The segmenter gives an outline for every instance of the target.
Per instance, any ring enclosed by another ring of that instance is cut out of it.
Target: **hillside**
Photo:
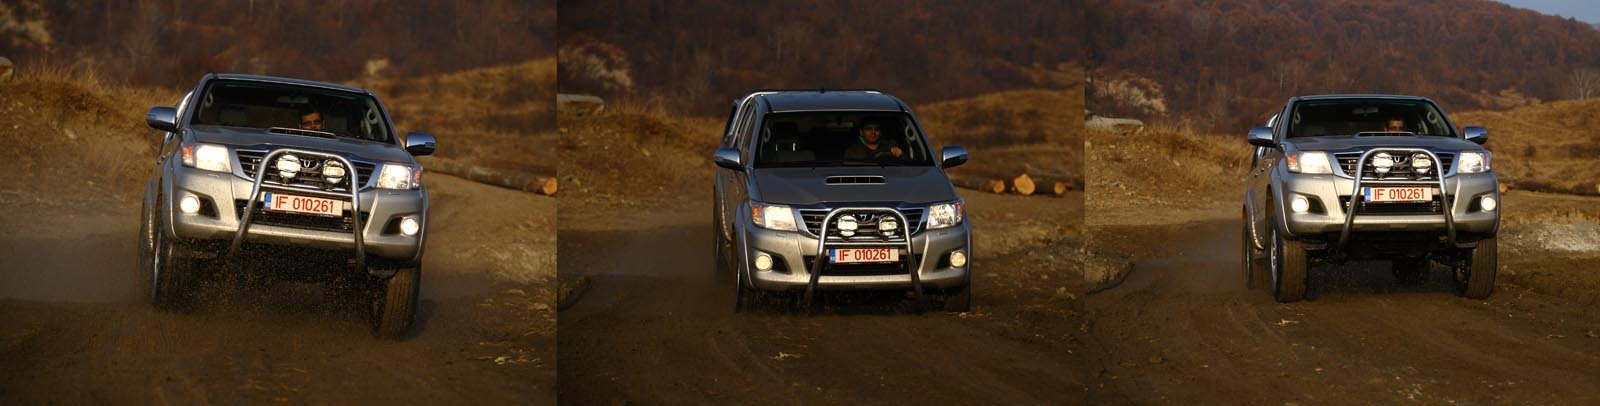
[[[477,68],[454,72],[399,79],[362,78],[347,84],[370,89],[384,101],[401,131],[424,131],[436,136],[440,146],[435,156],[480,166],[553,176],[556,170],[554,118],[555,59],[549,57],[517,63]]]
[[[1087,6],[1088,31],[1087,62],[1093,85],[1088,92],[1091,109],[1110,115],[1142,118],[1187,119],[1200,123],[1204,130],[1233,132],[1260,122],[1268,109],[1298,94],[1366,92],[1421,94],[1436,99],[1453,111],[1509,108],[1545,100],[1566,99],[1585,92],[1593,96],[1600,82],[1572,80],[1579,69],[1600,67],[1600,32],[1587,24],[1485,0],[1434,2],[1377,2],[1353,0],[1260,2],[1251,0],[1173,1],[1090,0]]]
[[[700,115],[725,114],[729,97],[751,89],[784,87],[877,88],[917,104],[1008,90],[1032,88],[1063,88],[1077,81],[1082,1],[1070,0],[1043,7],[1023,0],[946,2],[841,0],[813,3],[766,3],[729,0],[700,0],[649,5],[617,0],[598,1],[560,1],[561,92],[590,93],[613,99],[621,96],[668,101],[674,111]]]
[[[96,71],[143,85],[188,86],[206,72],[262,73],[329,81],[346,81],[371,73],[404,77],[448,72],[552,55],[555,49],[555,3],[550,0],[492,0],[469,2],[397,2],[378,0],[351,0],[316,2],[236,0],[200,2],[177,0],[99,1],[16,0],[0,4],[0,55],[18,62],[19,66],[67,65]]]
[[[1546,188],[1558,191],[1600,194],[1600,167],[1595,164],[1600,154],[1600,100],[1591,99],[1548,103],[1503,111],[1476,111],[1457,114],[1451,117],[1459,125],[1474,125],[1486,127],[1491,135],[1486,145],[1494,154],[1492,164],[1494,170],[1511,186]]]

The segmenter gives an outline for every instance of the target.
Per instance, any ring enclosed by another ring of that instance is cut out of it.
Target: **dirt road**
[[[1091,228],[1098,250],[1134,252],[1133,270],[1119,286],[1085,298],[1088,353],[1093,362],[1088,399],[1091,403],[1334,404],[1382,404],[1416,401],[1431,404],[1592,404],[1600,402],[1600,314],[1592,307],[1504,283],[1488,301],[1470,301],[1453,296],[1445,270],[1437,267],[1430,282],[1413,288],[1395,285],[1384,262],[1358,262],[1342,267],[1315,266],[1310,274],[1311,298],[1296,304],[1276,304],[1266,292],[1245,290],[1237,259],[1240,226],[1237,219],[1221,217],[1174,225],[1109,225]],[[1537,258],[1501,258],[1502,274],[1526,266]]]
[[[1081,326],[1065,322],[1076,302],[1055,299],[1053,285],[1075,272],[1064,261],[1076,256],[1070,244],[1026,240],[1027,232],[1002,237],[1000,223],[1026,230],[1020,219],[1006,220],[1006,212],[1081,214],[1081,200],[986,195],[964,190],[979,235],[975,255],[977,277],[973,312],[914,314],[912,301],[896,294],[833,295],[823,313],[809,317],[794,309],[775,308],[752,314],[735,314],[732,309],[733,282],[713,275],[708,200],[684,199],[673,206],[615,220],[569,212],[567,201],[562,201],[560,245],[562,277],[585,276],[591,285],[572,307],[560,312],[560,400],[576,404],[659,403],[917,403],[948,404],[995,403],[1029,404],[1082,402],[1084,390],[1081,361],[1070,334]],[[608,211],[586,204],[583,213]],[[1005,244],[1028,248],[1016,252],[1004,248]],[[596,218],[593,224],[567,219]],[[1066,234],[1051,228],[1057,239]]]
[[[359,296],[328,287],[328,280],[272,277],[273,270],[287,261],[252,257],[248,276],[219,278],[203,283],[202,303],[190,314],[156,312],[147,304],[136,272],[138,205],[24,191],[0,191],[5,214],[0,223],[0,319],[0,404],[72,404],[135,403],[172,404],[263,402],[352,404],[384,402],[427,403],[551,404],[555,399],[555,326],[553,302],[555,204],[552,199],[481,185],[434,173],[427,178],[433,204],[417,327],[414,336],[402,341],[379,341],[369,335]]]

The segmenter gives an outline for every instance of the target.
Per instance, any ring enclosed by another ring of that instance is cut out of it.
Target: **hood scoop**
[[[266,130],[270,133],[311,137],[331,139],[336,138],[335,134],[328,132],[280,127],[272,127]]]
[[[831,185],[874,185],[886,183],[885,178],[881,176],[864,175],[866,176],[831,176],[826,178],[826,184]]]

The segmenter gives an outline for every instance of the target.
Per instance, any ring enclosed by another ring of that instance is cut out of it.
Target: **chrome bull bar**
[[[905,270],[910,277],[917,303],[916,311],[920,313],[926,310],[926,300],[919,273],[922,265],[921,261],[914,263],[915,253],[913,249],[913,240],[907,219],[904,215],[897,210],[888,208],[840,208],[831,210],[823,220],[817,233],[818,241],[817,253],[810,270],[810,278],[804,296],[804,302],[807,309],[814,311],[815,307],[815,297],[824,265],[830,259],[827,255],[829,228],[836,216],[843,212],[874,212],[887,213],[897,219],[902,226],[906,227],[902,242],[892,245],[903,245],[908,257],[902,259]],[[853,245],[847,242],[839,245]],[[871,245],[889,245],[872,243]]]
[[[257,167],[250,195],[246,200],[239,226],[225,256],[226,261],[231,262],[235,255],[239,250],[251,224],[253,211],[255,210],[264,180],[274,159],[281,155],[290,153],[338,160],[349,172],[348,187],[352,221],[351,225],[355,248],[355,269],[364,269],[366,256],[364,251],[363,228],[359,193],[362,185],[359,173],[351,161],[341,156],[329,153],[285,148],[275,150],[264,155]]]
[[[1440,165],[1435,169],[1440,191],[1440,202],[1446,225],[1447,235],[1447,241],[1450,246],[1456,246],[1456,234],[1453,216],[1452,200],[1446,185],[1445,171],[1440,160],[1436,154],[1429,150],[1418,148],[1374,148],[1363,153],[1357,160],[1353,176],[1354,181],[1349,206],[1346,212],[1346,218],[1336,247],[1341,250],[1346,247],[1350,237],[1353,221],[1356,216],[1358,208],[1362,207],[1365,202],[1365,195],[1361,192],[1364,170],[1370,156],[1380,152],[1422,153],[1427,155],[1434,162]],[[1379,184],[1398,183],[1421,183],[1416,181],[1397,181],[1372,180]]]

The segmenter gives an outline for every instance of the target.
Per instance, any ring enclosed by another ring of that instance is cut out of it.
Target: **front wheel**
[[[1273,245],[1271,255],[1271,262],[1273,281],[1272,292],[1276,301],[1283,303],[1295,302],[1302,299],[1306,291],[1308,260],[1306,251],[1300,241],[1286,239],[1273,227]]]
[[[1497,268],[1497,238],[1487,238],[1479,241],[1477,246],[1472,251],[1469,258],[1466,262],[1457,264],[1455,271],[1456,277],[1456,295],[1472,299],[1485,299],[1493,293]]]
[[[153,227],[145,233],[152,239],[147,253],[141,246],[141,264],[148,274],[150,303],[158,310],[169,311],[180,311],[190,304],[195,288],[193,281],[195,270],[186,248],[178,242],[171,239],[163,232],[159,219],[144,227]]]
[[[1241,270],[1247,289],[1251,290],[1260,289],[1267,286],[1270,282],[1270,276],[1265,268],[1260,266],[1260,261],[1256,258],[1259,254],[1252,237],[1251,226],[1249,217],[1247,213],[1243,217],[1243,223],[1241,247]]]
[[[394,339],[402,338],[410,331],[417,306],[420,286],[420,264],[396,270],[393,276],[378,281],[371,300],[371,319],[373,334],[379,338]]]

